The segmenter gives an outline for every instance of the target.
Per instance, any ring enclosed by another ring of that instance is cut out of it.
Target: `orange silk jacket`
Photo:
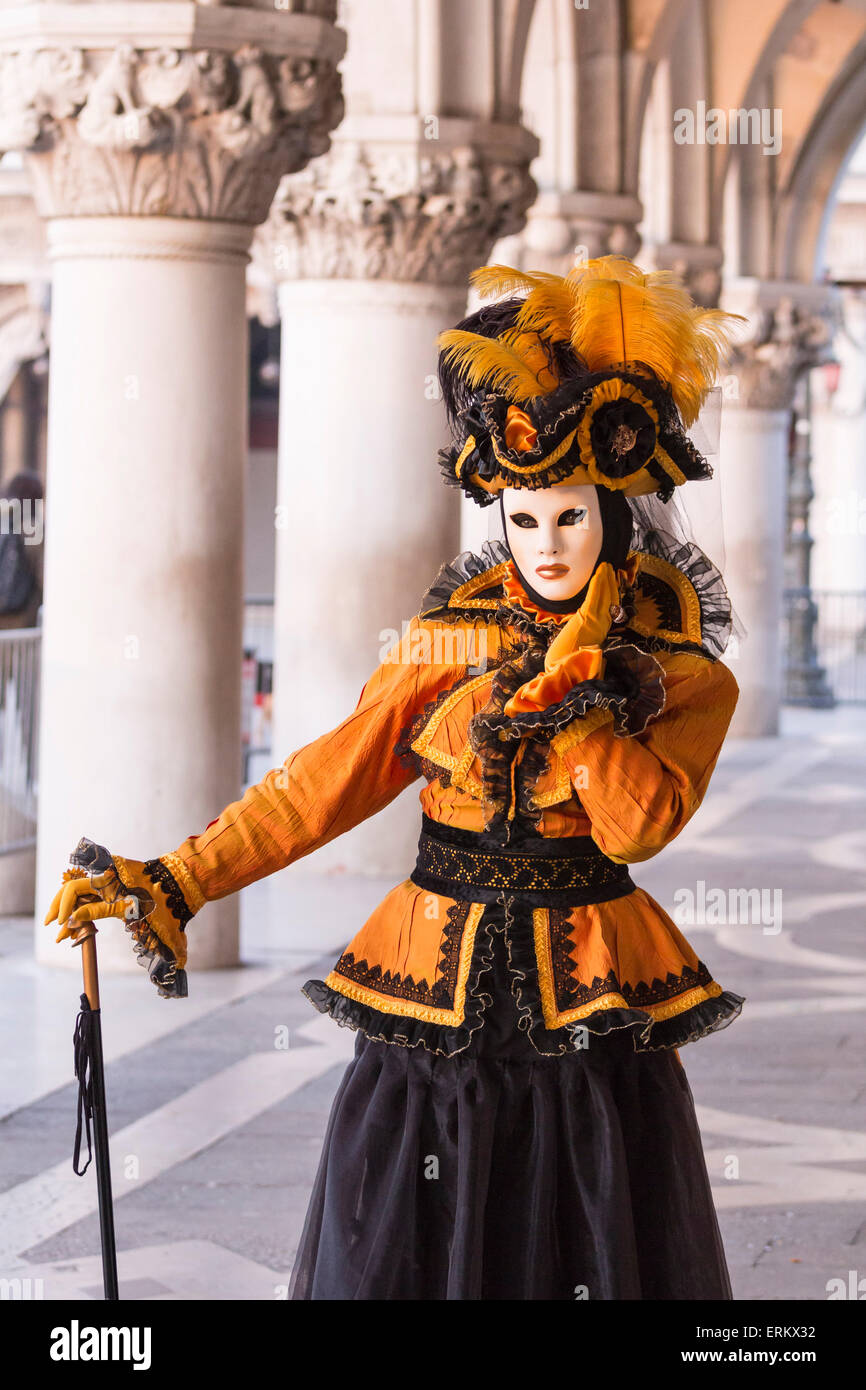
[[[367,682],[354,711],[336,728],[295,753],[168,858],[191,912],[299,859],[382,808],[419,777],[422,830],[416,869],[392,890],[361,927],[324,981],[309,981],[304,990],[315,1006],[372,1037],[449,1054],[463,1050],[484,1019],[480,987],[494,927],[504,929],[520,1023],[540,1053],[554,1054],[585,1045],[583,1034],[630,1027],[636,1049],[673,1048],[731,1022],[744,1001],[721,987],[664,910],[630,879],[628,866],[653,856],[678,834],[702,802],[738,697],[736,679],[717,657],[731,615],[720,576],[694,546],[675,556],[636,550],[617,577],[621,599],[602,650],[603,671],[571,688],[552,707],[509,716],[503,709],[516,690],[543,669],[545,650],[566,619],[546,613],[529,601],[503,548],[486,546],[481,556],[464,555],[442,571],[405,635]]]

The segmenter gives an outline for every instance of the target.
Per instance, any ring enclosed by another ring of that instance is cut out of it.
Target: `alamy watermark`
[[[727,110],[716,107],[708,107],[705,101],[699,99],[694,108],[679,108],[675,111],[673,136],[676,144],[685,145],[705,144],[710,145],[760,145],[764,155],[778,155],[782,148],[782,108],[734,108]]]
[[[0,535],[17,534],[23,536],[25,545],[37,545],[42,543],[44,535],[44,526],[43,519],[44,505],[42,499],[0,498]]]
[[[450,626],[423,627],[404,620],[401,633],[394,629],[382,629],[379,634],[380,647],[379,658],[381,664],[428,665],[464,665],[472,671],[481,672],[487,668],[487,630],[480,626],[469,628]]]
[[[694,888],[675,889],[673,919],[679,925],[761,925],[763,935],[777,935],[782,930],[782,890],[766,888],[707,888],[705,881],[699,879]]]
[[[68,1327],[61,1325],[52,1329],[49,1356],[54,1361],[118,1361],[131,1362],[135,1371],[148,1370],[151,1364],[151,1328],[146,1326],[83,1326],[74,1318]]]

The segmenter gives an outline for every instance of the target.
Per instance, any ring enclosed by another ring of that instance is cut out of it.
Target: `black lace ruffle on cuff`
[[[159,948],[148,946],[141,935],[159,940],[152,928],[145,922],[126,922],[125,927],[132,939],[133,948],[139,965],[147,970],[150,980],[156,987],[160,996],[164,998],[186,998],[188,994],[187,970],[176,967],[174,956],[169,947],[160,941]]]

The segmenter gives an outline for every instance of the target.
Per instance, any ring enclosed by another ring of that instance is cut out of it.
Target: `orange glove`
[[[185,997],[187,993],[185,927],[204,900],[177,854],[145,862],[114,857],[103,847],[83,838],[70,858],[70,865],[45,917],[45,926],[57,919],[61,929],[55,939],[59,942],[73,936],[81,922],[115,918],[123,921],[133,937],[136,953],[163,997]]]
[[[507,702],[503,710],[507,716],[546,709],[560,702],[576,684],[603,676],[604,660],[601,645],[608,633],[612,620],[611,609],[620,603],[620,594],[615,571],[607,561],[598,565],[590,581],[584,602],[562,628],[547,650],[543,672],[521,686]]]

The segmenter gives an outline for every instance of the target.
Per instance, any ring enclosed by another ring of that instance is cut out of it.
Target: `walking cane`
[[[97,929],[93,921],[85,921],[72,936],[72,944],[81,947],[84,990],[74,1036],[75,1074],[79,1082],[78,1114],[72,1167],[77,1175],[83,1176],[91,1160],[91,1118],[95,1146],[98,1205],[102,1253],[104,1292],[106,1302],[119,1300],[109,1153],[96,944]],[[79,1168],[83,1121],[88,1149],[88,1158],[83,1168]]]

